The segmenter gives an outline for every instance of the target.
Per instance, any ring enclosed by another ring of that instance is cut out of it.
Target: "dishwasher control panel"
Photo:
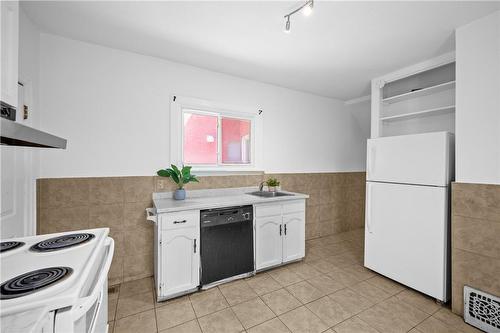
[[[210,226],[221,225],[235,223],[244,222],[253,220],[253,205],[247,205],[245,206],[241,206],[220,208],[214,209],[202,210],[200,213],[200,223],[202,228]]]

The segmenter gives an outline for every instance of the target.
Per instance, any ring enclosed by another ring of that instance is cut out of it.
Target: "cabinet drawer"
[[[160,216],[161,230],[180,228],[191,227],[199,227],[199,223],[200,215],[199,211],[181,211],[183,212],[161,214]]]
[[[287,214],[300,212],[304,212],[305,210],[305,200],[296,200],[298,201],[294,201],[288,202],[283,204],[283,214]]]
[[[258,217],[265,217],[270,216],[281,215],[282,211],[281,208],[281,204],[277,203],[273,204],[255,205],[255,216]]]

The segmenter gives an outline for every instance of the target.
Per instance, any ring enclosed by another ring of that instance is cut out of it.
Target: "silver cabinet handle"
[[[287,235],[287,226],[285,223],[284,228],[284,234]]]
[[[185,223],[188,221],[186,220],[181,220],[179,221],[175,221],[172,223],[177,224]]]
[[[196,253],[197,243],[197,239],[194,239],[194,253]]]
[[[282,234],[282,226],[280,223],[279,231],[280,237]]]

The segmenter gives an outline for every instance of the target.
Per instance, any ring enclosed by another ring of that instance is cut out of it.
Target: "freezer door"
[[[367,191],[365,229],[365,266],[381,274],[419,291],[442,301],[448,301],[448,268],[449,225],[448,212],[448,187],[438,187],[367,182]]]
[[[367,145],[367,180],[372,181],[413,184],[441,186],[447,186],[454,177],[454,138],[453,134],[446,132],[433,132],[420,134],[378,138],[374,139],[369,139]]]

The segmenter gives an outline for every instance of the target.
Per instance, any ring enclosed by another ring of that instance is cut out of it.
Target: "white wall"
[[[456,74],[457,78],[456,93],[456,181],[470,183],[487,183],[500,184],[500,10],[490,15],[459,28],[456,32],[456,59],[457,67]]]
[[[346,108],[351,114],[357,122],[362,138],[363,142],[362,148],[363,162],[366,167],[366,140],[370,138],[371,130],[371,99],[361,100],[357,102],[346,104]]]
[[[210,100],[264,110],[264,172],[277,172],[361,171],[365,168],[365,138],[354,118],[346,109],[343,102],[205,70],[160,59],[68,39],[48,34],[41,34],[40,106],[43,111],[42,129],[68,138],[68,149],[61,151],[43,151],[40,176],[47,177],[149,175],[169,163],[169,114],[170,98],[173,94]]]

